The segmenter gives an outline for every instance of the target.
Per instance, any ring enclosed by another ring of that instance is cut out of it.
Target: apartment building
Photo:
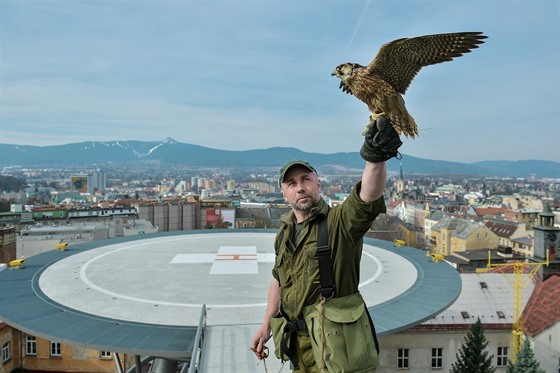
[[[116,365],[113,354],[109,351],[101,351],[84,349],[80,347],[53,341],[46,340],[20,331],[0,321],[0,345],[2,349],[0,372],[7,373],[14,371],[51,372],[109,373],[114,373]],[[119,358],[121,366],[126,370],[134,366],[134,356],[121,355]]]

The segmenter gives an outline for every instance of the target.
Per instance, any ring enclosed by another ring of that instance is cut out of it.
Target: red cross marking
[[[217,258],[214,260],[219,261],[226,261],[251,260],[256,261],[257,259],[257,255],[255,254],[218,254],[215,256],[220,257],[225,257],[223,258]]]

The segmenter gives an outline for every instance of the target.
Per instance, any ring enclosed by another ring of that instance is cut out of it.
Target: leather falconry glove
[[[400,160],[401,156],[398,151],[399,147],[403,144],[399,137],[398,133],[388,119],[386,119],[384,115],[379,115],[371,122],[368,125],[364,132],[365,140],[360,152],[361,157],[368,162],[381,162],[386,161],[394,157]]]

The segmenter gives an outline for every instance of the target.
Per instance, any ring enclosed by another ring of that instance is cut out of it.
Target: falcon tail
[[[419,134],[418,127],[414,119],[406,109],[404,99],[399,95],[392,96],[386,96],[385,99],[384,111],[386,116],[394,126],[399,135],[404,134],[408,138],[414,139]]]

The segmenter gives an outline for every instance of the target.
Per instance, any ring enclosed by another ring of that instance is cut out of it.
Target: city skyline
[[[203,2],[184,1],[162,2],[74,2],[66,1],[22,2],[0,1],[1,74],[0,143],[45,146],[90,141],[136,140],[157,141],[169,136],[181,142],[226,150],[245,150],[292,146],[306,152],[329,153],[358,151],[362,140],[360,135],[369,114],[364,103],[338,90],[339,81],[329,75],[338,64],[349,61],[367,65],[383,43],[399,38],[446,32],[482,31],[489,37],[480,48],[454,61],[424,68],[414,80],[404,98],[421,131],[417,140],[404,139],[403,152],[416,157],[469,163],[484,160],[517,160],[536,159],[560,162],[560,5],[559,1],[483,2],[418,1],[398,2],[363,1],[301,2]]]

